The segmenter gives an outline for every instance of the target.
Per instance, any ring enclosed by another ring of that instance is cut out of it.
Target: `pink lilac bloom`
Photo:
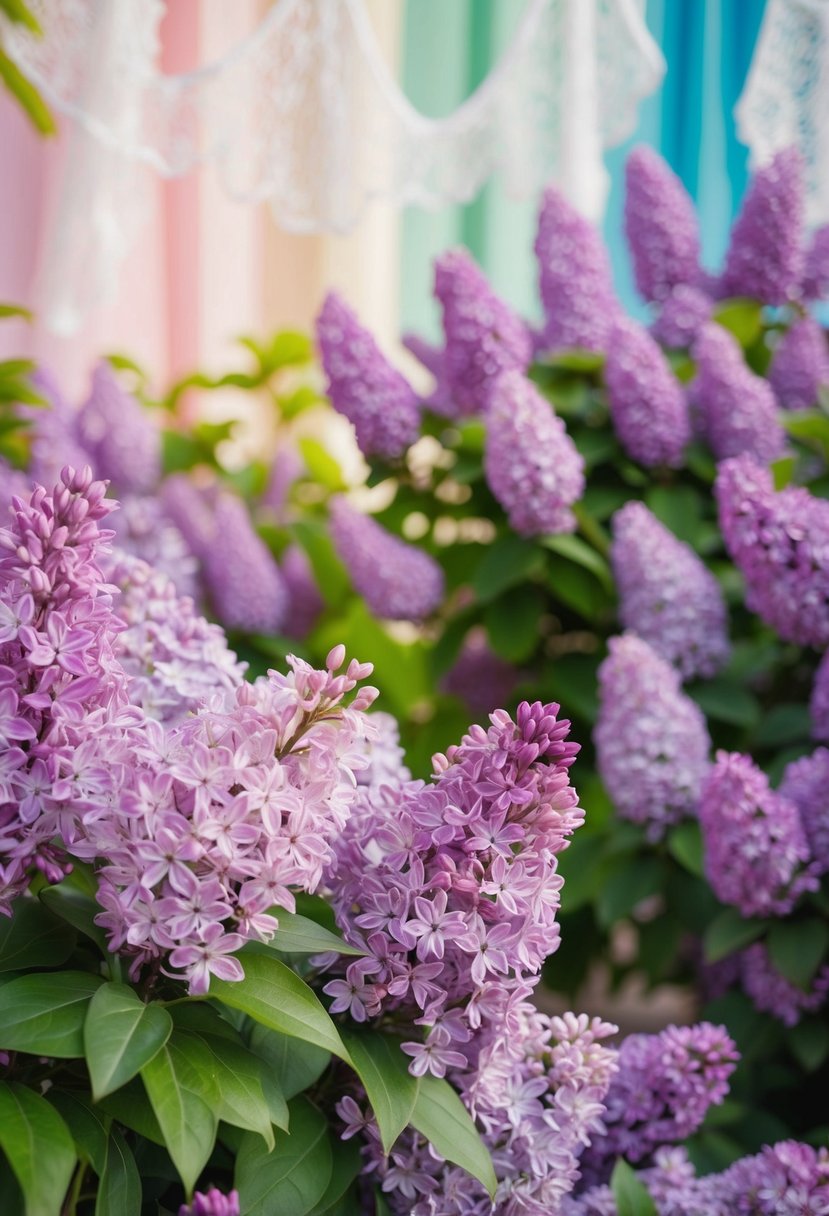
[[[608,255],[598,230],[578,212],[557,188],[548,185],[542,197],[534,249],[538,263],[539,287],[545,318],[538,348],[551,353],[572,349],[583,349],[602,353],[606,350],[611,328],[619,313],[619,307],[614,294]]]
[[[490,385],[501,372],[509,370],[524,371],[532,359],[532,341],[526,325],[494,292],[483,273],[466,250],[461,248],[443,253],[436,261],[434,293],[442,308],[445,343],[442,364],[444,380],[458,416],[481,414],[485,407]]]
[[[699,288],[684,284],[678,284],[664,299],[658,316],[651,326],[651,333],[660,344],[669,348],[687,348],[691,346],[700,330],[710,320],[713,309],[713,302],[708,294]]]
[[[699,257],[700,247],[697,217],[693,202],[681,181],[661,156],[649,146],[641,145],[632,150],[626,161],[625,232],[632,257],[635,282],[640,294],[648,301],[664,301],[678,285],[695,285],[699,276]]]
[[[459,698],[467,708],[472,719],[478,721],[486,718],[495,708],[509,703],[519,679],[519,672],[512,664],[493,652],[487,641],[485,632],[473,630],[465,637],[459,656],[443,678],[441,686],[444,691]]]
[[[110,480],[119,492],[144,494],[153,491],[161,476],[161,433],[152,416],[133,396],[122,389],[110,364],[102,360],[93,371],[90,393],[77,415],[78,436],[84,448],[89,452],[96,475]]]
[[[691,350],[696,364],[696,375],[689,388],[690,397],[702,433],[717,461],[747,453],[761,463],[768,463],[781,455],[785,445],[785,433],[778,419],[776,398],[769,383],[752,372],[745,363],[741,349],[735,338],[719,325],[710,322],[700,330]]]
[[[786,640],[823,649],[829,644],[829,503],[800,487],[788,487],[776,493],[770,472],[745,455],[720,464],[715,485],[720,525],[728,553],[745,578],[747,605]],[[817,694],[813,693],[812,712],[821,704]]]
[[[230,631],[268,634],[279,632],[285,620],[289,602],[285,581],[274,558],[254,529],[244,502],[232,493],[221,492],[216,500],[213,513],[214,535],[202,555],[204,579],[215,614],[224,627]]]
[[[440,566],[429,554],[395,537],[374,520],[351,507],[343,496],[335,496],[330,502],[330,530],[335,549],[348,570],[354,588],[365,600],[372,612],[378,617],[399,620],[420,620],[432,614],[442,602],[444,590],[444,577]]]
[[[622,625],[642,638],[661,656],[677,667],[684,680],[711,677],[726,664],[730,653],[726,608],[718,582],[690,546],[678,540],[671,531],[656,519],[643,503],[631,501],[613,516],[613,539],[610,555],[619,595],[619,615]]]
[[[772,306],[783,305],[798,294],[803,264],[802,233],[804,202],[802,157],[795,147],[775,153],[771,161],[755,173],[733,226],[721,281],[721,294],[727,296],[746,296]]]
[[[786,766],[779,788],[780,794],[793,802],[798,808],[812,859],[817,870],[821,873],[829,873],[829,750],[820,746],[812,754],[791,762]]]
[[[417,395],[402,375],[386,360],[369,331],[361,326],[355,314],[336,292],[327,295],[316,321],[317,339],[323,365],[328,381],[328,393],[335,409],[349,419],[355,428],[357,442],[364,455],[389,460],[399,460],[419,435],[420,413]]]
[[[682,692],[679,673],[642,639],[630,633],[609,640],[609,654],[599,668],[599,712],[594,734],[599,773],[620,816],[646,826],[649,838],[658,840],[669,826],[695,813],[708,764],[710,741],[704,716],[696,703]]]
[[[187,1205],[181,1205],[179,1209],[179,1216],[240,1216],[240,1203],[238,1191],[234,1189],[226,1194],[220,1191],[215,1187],[211,1187],[205,1192],[195,1191],[191,1204]]]
[[[781,974],[773,964],[767,948],[762,942],[756,942],[740,955],[741,982],[744,989],[759,1010],[770,1013],[789,1027],[796,1025],[804,1014],[817,1012],[824,1006],[829,996],[829,966],[823,966],[818,971],[807,990],[793,984]]]
[[[308,557],[303,548],[293,542],[281,555],[280,570],[287,590],[288,602],[283,632],[287,637],[302,640],[310,633],[324,608],[324,602]]]
[[[807,301],[816,301],[829,297],[829,223],[820,227],[815,231],[810,245],[806,253],[801,289],[803,298]]]
[[[492,383],[486,415],[487,433],[484,460],[484,468],[489,488],[508,516],[511,527],[522,536],[575,531],[576,521],[571,507],[582,495],[584,488],[584,461],[553,407],[519,371],[502,372]]]
[[[684,394],[659,346],[643,327],[630,319],[620,319],[613,327],[609,339],[604,374],[611,417],[616,434],[629,456],[647,467],[666,466],[681,467],[685,448],[691,437],[690,421]]]
[[[739,909],[743,916],[783,916],[790,912],[803,892],[817,889],[818,884],[798,808],[790,799],[771,789],[767,776],[746,755],[719,751],[703,786],[698,809],[704,844],[706,874],[718,899]]]
[[[782,337],[775,348],[768,374],[768,378],[782,408],[796,410],[811,408],[817,403],[820,387],[829,387],[829,348],[824,330],[814,317],[804,316],[795,322]]]

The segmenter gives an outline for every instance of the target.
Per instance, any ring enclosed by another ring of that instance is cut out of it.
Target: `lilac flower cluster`
[[[207,1192],[194,1192],[191,1205],[181,1205],[179,1209],[179,1216],[240,1216],[240,1202],[238,1193],[235,1189],[226,1194],[220,1191],[215,1187],[211,1187]]]
[[[650,839],[660,839],[667,827],[696,812],[700,791],[707,768],[710,745],[705,719],[697,705],[682,692],[679,674],[642,639],[629,633],[609,640],[609,654],[598,671],[600,706],[594,735],[599,773],[620,816],[646,826]]]
[[[744,916],[784,916],[792,909],[803,892],[816,889],[818,885],[797,806],[790,799],[771,789],[767,777],[746,755],[719,751],[702,789],[699,812],[705,851],[706,874],[720,902],[735,905]]]
[[[288,601],[283,630],[286,636],[302,641],[310,633],[323,610],[324,603],[307,554],[298,544],[292,542],[280,557],[280,570],[287,591]]]
[[[788,641],[823,648],[829,645],[829,502],[811,495],[804,487],[789,487],[775,493],[770,473],[745,455],[720,464],[715,485],[721,531],[729,554],[745,578],[747,606]]]
[[[730,649],[727,633],[727,614],[719,584],[693,550],[656,519],[643,503],[632,501],[614,515],[611,560],[620,599],[619,614],[623,626],[645,640],[655,652],[676,666],[684,679],[713,676],[727,661]]]
[[[829,651],[822,658],[815,674],[809,707],[812,724],[812,735],[815,739],[825,742],[829,742]]]
[[[519,678],[518,670],[509,662],[493,652],[488,643],[484,631],[472,630],[466,637],[458,657],[443,679],[442,686],[444,691],[459,698],[465,705],[473,720],[485,719],[494,709],[508,703],[511,699]]]
[[[355,314],[335,292],[327,295],[316,322],[317,338],[323,364],[328,380],[328,392],[333,406],[353,423],[359,448],[367,457],[376,456],[386,460],[398,460],[419,435],[420,411],[417,396],[403,376],[385,359],[368,330],[361,326]]]
[[[305,471],[305,464],[298,451],[288,444],[284,444],[277,450],[270,467],[266,488],[261,500],[263,506],[267,508],[275,515],[278,522],[284,522],[288,512],[289,497],[292,487]]]
[[[612,421],[618,438],[629,455],[635,460],[648,467],[663,465],[678,467],[682,464],[684,450],[691,437],[690,422],[685,397],[659,346],[645,329],[632,320],[620,319],[613,326],[609,339],[604,375]]]
[[[797,295],[802,274],[802,226],[804,210],[803,165],[800,153],[793,147],[777,153],[769,163],[755,173],[749,185],[739,214],[733,225],[720,288],[722,295],[747,296],[766,304],[776,306],[784,304]]]
[[[820,227],[815,231],[812,241],[806,252],[801,289],[803,298],[808,301],[820,300],[829,296],[829,224]]]
[[[339,556],[348,570],[355,590],[363,596],[372,612],[378,617],[399,620],[421,620],[435,611],[443,599],[444,579],[440,566],[429,554],[395,537],[374,520],[352,508],[344,497],[335,495],[330,504],[330,529],[333,542]]]
[[[829,873],[829,750],[820,746],[811,754],[787,764],[779,789],[780,794],[791,801],[797,806],[814,867],[820,873]]]
[[[581,349],[602,352],[606,350],[611,328],[620,310],[614,295],[609,260],[599,233],[565,198],[559,190],[551,186],[543,193],[534,248],[538,264],[540,294],[545,314],[545,322],[540,341],[541,349],[552,353],[570,349]]]
[[[810,408],[817,403],[820,386],[829,386],[829,350],[824,332],[819,323],[811,316],[805,316],[793,324],[780,340],[775,349],[769,371],[769,380],[782,408],[796,410]]]
[[[680,180],[660,155],[645,145],[634,148],[626,161],[625,232],[633,260],[634,277],[640,294],[648,301],[663,301],[677,285],[695,285],[699,275],[699,232],[694,204]]]
[[[821,967],[807,990],[792,983],[775,967],[764,942],[756,942],[740,955],[740,977],[743,988],[759,1010],[770,1013],[789,1027],[797,1025],[804,1013],[818,1012],[829,998],[829,966]]]
[[[717,461],[747,453],[762,464],[781,456],[786,437],[777,417],[777,405],[773,390],[767,381],[753,373],[745,364],[741,349],[735,338],[719,325],[710,322],[699,331],[692,349],[697,371],[690,388],[690,395],[700,429]]]
[[[486,415],[487,431],[484,467],[490,489],[507,514],[512,528],[521,535],[533,536],[545,533],[573,532],[577,523],[570,507],[582,496],[584,488],[584,461],[552,406],[519,371],[503,372],[492,382]]]
[[[77,432],[80,443],[88,454],[96,476],[110,480],[119,492],[142,494],[152,492],[161,477],[161,433],[148,412],[135,399],[121,388],[110,365],[102,360],[93,372],[90,394],[78,413]]]
[[[657,318],[651,326],[651,332],[658,342],[669,348],[686,348],[691,346],[700,330],[710,320],[713,309],[713,303],[710,297],[700,289],[689,285],[678,284],[665,298]]]
[[[90,456],[81,443],[78,433],[76,408],[66,399],[55,380],[46,369],[39,367],[32,377],[33,388],[48,402],[48,408],[35,408],[30,411],[31,429],[31,455],[29,469],[32,481],[51,486],[58,480],[65,465],[81,469],[90,463]]]
[[[482,272],[464,249],[456,249],[443,254],[435,262],[435,295],[442,306],[445,341],[442,363],[443,376],[459,417],[478,414],[484,411],[490,384],[499,373],[506,370],[525,371],[532,357],[532,341],[528,328],[493,291]]]
[[[172,581],[178,594],[195,598],[199,591],[198,576],[199,564],[179,529],[170,519],[158,495],[145,496],[127,495],[119,499],[119,510],[114,513],[111,522],[115,534],[114,543],[119,550],[144,561],[157,573],[164,575]]]
[[[213,534],[209,545],[200,554],[205,582],[218,618],[226,629],[265,634],[278,632],[285,620],[288,608],[288,593],[280,570],[267,547],[254,530],[245,503],[232,493],[221,493],[215,503],[213,515]]]

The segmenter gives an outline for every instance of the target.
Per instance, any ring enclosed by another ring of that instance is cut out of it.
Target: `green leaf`
[[[330,607],[339,607],[350,588],[349,577],[343,564],[338,557],[325,527],[321,522],[308,517],[297,521],[292,526],[293,532],[306,554],[311,564],[317,585],[326,604]]]
[[[282,1093],[288,1099],[310,1087],[322,1074],[330,1063],[331,1053],[293,1037],[257,1024],[253,1029],[250,1040],[250,1048],[266,1062]]]
[[[692,486],[673,485],[651,487],[645,496],[645,505],[677,538],[693,545],[698,537],[705,507],[705,500],[699,490]]]
[[[25,1196],[26,1216],[58,1216],[77,1160],[75,1149],[69,1130],[60,1115],[47,1100],[24,1086],[0,1082],[0,1145]]]
[[[49,109],[35,86],[20,71],[4,51],[0,50],[0,76],[7,88],[14,96],[39,133],[43,135],[53,135],[57,129]]]
[[[141,1076],[169,1153],[189,1195],[212,1152],[215,1141],[218,1122],[217,1112],[221,1098],[211,1055],[194,1037],[175,1031],[169,1040],[141,1070]]]
[[[37,19],[27,6],[24,0],[0,0],[0,9],[13,23],[25,25],[35,35],[42,35],[42,28]]]
[[[564,881],[564,903],[568,914],[594,901],[604,880],[604,867],[602,863],[604,842],[600,836],[587,834],[580,830],[576,835],[567,849],[559,858],[559,872]]]
[[[796,456],[784,456],[772,462],[770,466],[773,477],[774,490],[779,491],[787,487],[793,481],[797,460]]]
[[[734,908],[725,908],[709,925],[705,933],[703,942],[705,959],[710,963],[716,962],[752,943],[765,934],[769,926],[768,921],[751,918],[745,918]]]
[[[245,979],[237,982],[222,981],[214,977],[211,983],[211,996],[231,1008],[238,1009],[264,1026],[313,1044],[350,1062],[348,1054],[333,1022],[324,1007],[307,984],[289,968],[275,958],[254,954],[245,957]]]
[[[587,621],[593,623],[613,604],[613,598],[595,575],[582,566],[555,554],[548,570],[547,583],[555,600],[577,613]]]
[[[806,1071],[813,1072],[822,1065],[829,1055],[829,1027],[825,1022],[816,1019],[805,1019],[789,1030],[787,1034],[788,1045],[797,1060]]]
[[[704,877],[704,849],[700,825],[695,821],[688,821],[682,823],[671,831],[668,840],[668,852],[687,870],[698,877]]]
[[[0,319],[13,318],[20,318],[29,321],[33,321],[33,314],[30,309],[18,305],[5,303],[0,303]]]
[[[604,928],[608,928],[631,913],[640,902],[661,892],[665,886],[666,874],[664,866],[658,858],[644,856],[624,857],[606,877],[597,898],[596,907],[599,922]]]
[[[83,1096],[74,1091],[62,1089],[52,1086],[47,1093],[48,1100],[57,1110],[69,1129],[74,1141],[79,1157],[88,1160],[99,1177],[105,1167],[110,1120],[97,1109]]]
[[[154,1144],[164,1147],[165,1139],[144,1087],[137,1079],[106,1097],[100,1104],[100,1108],[117,1121]]]
[[[737,297],[725,301],[717,307],[712,318],[720,325],[731,332],[743,348],[748,348],[755,342],[762,332],[762,305],[754,299]]]
[[[614,590],[614,581],[608,561],[593,547],[576,535],[562,534],[542,538],[540,543],[550,550],[566,558],[587,570],[596,577],[610,593]]]
[[[378,1125],[384,1152],[388,1154],[397,1138],[410,1121],[419,1091],[419,1080],[408,1072],[409,1058],[403,1054],[399,1041],[378,1033],[360,1033],[344,1030],[343,1036],[355,1069],[363,1083]]]
[[[539,644],[539,622],[546,608],[546,597],[539,587],[523,586],[515,588],[488,604],[484,613],[484,622],[492,649],[499,655],[510,662],[519,663],[529,659]]]
[[[732,725],[750,728],[756,726],[760,717],[760,708],[757,699],[742,686],[723,677],[717,677],[706,682],[691,686],[686,690],[708,717]]]
[[[299,366],[310,362],[313,357],[313,343],[308,334],[298,331],[287,330],[277,333],[264,349],[264,363],[272,373],[288,366]]]
[[[525,581],[538,574],[543,567],[543,554],[534,542],[512,535],[507,535],[495,541],[487,550],[474,576],[473,583],[479,602],[487,603],[507,589]]]
[[[133,1155],[118,1129],[113,1128],[108,1143],[105,1167],[101,1175],[95,1207],[95,1216],[140,1216],[142,1201],[142,1189],[141,1180]]]
[[[102,982],[101,978],[85,972],[63,971],[22,976],[0,988],[0,1049],[68,1059],[82,1057],[84,1053],[83,1026],[89,1002]]]
[[[244,1136],[237,1156],[234,1183],[239,1192],[241,1210],[248,1216],[274,1216],[276,1212],[289,1216],[305,1216],[313,1210],[327,1190],[332,1176],[333,1166],[331,1145],[326,1118],[307,1099],[299,1097],[290,1104],[291,1133],[277,1136],[275,1148],[269,1153],[260,1138],[249,1133]]]
[[[481,1182],[492,1198],[497,1187],[497,1180],[489,1153],[468,1111],[447,1081],[431,1076],[423,1076],[421,1081],[410,1122],[433,1146],[441,1156],[459,1166]]]
[[[343,938],[304,916],[291,913],[282,908],[274,908],[271,913],[276,916],[280,925],[270,944],[275,950],[285,953],[316,954],[332,951],[344,955],[364,956],[364,951],[347,943]]]
[[[124,1085],[142,1069],[166,1043],[173,1029],[172,1019],[166,1009],[158,1003],[144,1004],[130,986],[119,983],[105,983],[98,989],[89,1005],[83,1031],[86,1056],[95,1101]]]
[[[792,743],[809,740],[811,733],[811,719],[807,705],[789,703],[774,705],[763,717],[754,735],[754,744],[757,746],[778,748]]]
[[[276,398],[276,403],[280,413],[284,419],[291,420],[308,409],[320,404],[324,399],[315,389],[307,385],[301,385],[289,394],[281,395]]]
[[[39,898],[52,913],[95,942],[104,954],[108,954],[106,932],[94,923],[94,917],[101,913],[102,909],[92,897],[64,882],[57,885],[44,887],[39,893]]]
[[[578,348],[573,348],[557,352],[545,359],[545,365],[555,369],[559,369],[572,372],[593,374],[601,371],[605,362],[605,355],[599,352]]]
[[[25,968],[57,966],[65,962],[74,948],[77,937],[68,924],[54,916],[36,900],[24,897],[14,901],[12,918],[0,917],[0,973]]]
[[[199,1034],[198,1041],[209,1053],[219,1088],[220,1100],[217,1112],[219,1119],[236,1127],[260,1134],[270,1149],[274,1143],[272,1124],[271,1106],[266,1099],[264,1085],[265,1064],[259,1057],[242,1046],[233,1043],[224,1038],[215,1038]],[[286,1131],[288,1126],[288,1108],[283,1096],[281,1104],[273,1103],[278,1115],[278,1125]],[[281,1096],[277,1083],[271,1079],[274,1096]]]
[[[303,437],[298,440],[298,445],[305,464],[312,478],[326,488],[336,493],[347,488],[339,463],[330,453],[324,445],[317,440],[309,437]]]
[[[345,1216],[349,1216],[357,1209],[353,1207],[340,1208],[340,1202],[354,1179],[358,1176],[362,1163],[359,1147],[355,1139],[344,1140],[337,1139],[331,1142],[332,1158],[332,1172],[328,1186],[313,1210],[313,1216],[339,1216],[340,1211]]]
[[[805,920],[780,920],[773,924],[768,937],[768,946],[770,959],[775,968],[791,983],[807,991],[829,947],[829,925],[824,921],[814,918]]]
[[[611,1177],[610,1184],[616,1205],[617,1216],[658,1216],[656,1207],[647,1189],[624,1159],[618,1158]]]

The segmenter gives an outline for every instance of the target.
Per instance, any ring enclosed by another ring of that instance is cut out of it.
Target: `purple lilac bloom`
[[[715,485],[720,524],[727,550],[745,579],[747,606],[788,641],[823,648],[829,644],[829,502],[811,495],[804,487],[788,487],[775,493],[770,473],[745,456],[721,463]],[[815,692],[812,704],[813,715],[820,700]]]
[[[658,342],[667,348],[687,348],[691,346],[700,330],[710,320],[713,309],[713,303],[710,297],[699,288],[688,285],[680,284],[673,289],[663,302],[658,316],[651,327],[651,333]]]
[[[305,464],[298,451],[286,443],[277,451],[270,468],[266,490],[262,497],[262,505],[271,510],[279,522],[284,522],[287,516],[290,492],[294,484],[305,472]]]
[[[102,360],[94,370],[89,397],[78,412],[77,427],[81,443],[90,454],[96,475],[108,479],[122,493],[149,493],[155,488],[161,476],[161,434],[151,415],[133,396],[122,389],[110,364]]]
[[[690,422],[684,394],[659,346],[643,327],[630,319],[620,319],[611,330],[604,373],[611,416],[616,434],[629,456],[647,467],[663,465],[678,467],[682,464],[684,450],[691,437]]]
[[[682,692],[679,674],[642,639],[630,633],[609,640],[609,654],[598,670],[600,709],[594,733],[599,773],[616,808],[622,817],[646,826],[650,839],[660,839],[667,827],[696,812],[700,791],[707,768],[710,745],[705,719],[699,707]]]
[[[768,164],[756,172],[748,188],[739,213],[733,225],[721,283],[721,294],[728,296],[747,296],[769,305],[781,306],[798,294],[802,269],[802,230],[804,207],[802,157],[795,147],[777,152]]]
[[[575,209],[557,188],[550,186],[543,193],[534,248],[538,264],[540,294],[545,314],[545,323],[539,347],[551,353],[569,349],[582,349],[601,352],[606,350],[611,328],[619,313],[619,307],[614,295],[609,259],[600,235],[596,228]]]
[[[614,515],[611,560],[619,594],[619,614],[622,625],[646,641],[656,653],[676,666],[685,680],[697,677],[711,677],[727,663],[730,650],[727,632],[727,612],[718,582],[690,546],[678,540],[671,531],[658,521],[643,503],[632,501]]]
[[[341,496],[337,496],[330,502],[330,525],[332,540],[339,556],[347,568],[355,590],[363,596],[372,612],[378,617],[397,620],[420,620],[432,614],[442,602],[444,590],[444,577],[440,566],[430,555],[392,535],[372,518],[356,510]]]
[[[195,597],[198,591],[198,562],[178,528],[171,521],[159,496],[122,496],[119,509],[112,517],[112,524],[118,549],[144,561],[156,572],[165,576],[171,580],[180,596]]]
[[[519,371],[501,373],[492,384],[486,416],[487,432],[484,465],[487,481],[493,494],[508,516],[511,527],[522,536],[575,531],[576,522],[571,507],[582,495],[584,488],[584,461],[553,407]]]
[[[485,719],[495,708],[509,703],[519,679],[519,673],[513,665],[493,652],[487,641],[485,631],[472,629],[465,639],[459,655],[444,677],[441,686],[444,691],[459,698],[465,705],[473,721]]]
[[[266,634],[278,632],[284,622],[288,608],[288,594],[283,576],[266,545],[256,533],[244,502],[233,494],[222,492],[216,501],[213,516],[214,535],[202,556],[204,578],[216,616],[227,630]]]
[[[368,757],[368,767],[356,774],[357,784],[375,789],[381,786],[399,786],[411,780],[411,775],[405,764],[405,753],[400,744],[399,725],[392,715],[381,711],[375,711],[369,716],[374,735],[366,744],[366,753]]]
[[[790,799],[771,789],[767,776],[745,755],[720,751],[703,785],[699,808],[699,815],[704,844],[706,873],[716,896],[722,902],[737,907],[743,916],[783,916],[790,912],[803,892],[817,889],[818,885],[797,806]]]
[[[806,253],[803,277],[801,286],[803,298],[808,301],[820,300],[829,296],[829,223],[818,228],[814,233],[811,244]]]
[[[742,986],[759,1010],[770,1013],[789,1027],[796,1025],[804,1014],[816,1012],[824,1006],[829,995],[829,966],[821,967],[807,990],[793,984],[782,975],[773,964],[766,946],[761,942],[756,942],[740,955],[741,978]]]
[[[191,1205],[181,1205],[179,1209],[179,1216],[240,1216],[240,1203],[238,1191],[234,1189],[226,1194],[221,1192],[215,1187],[210,1187],[207,1192],[194,1192]]]
[[[38,367],[31,378],[32,387],[48,402],[48,408],[34,407],[28,412],[31,423],[31,456],[29,470],[32,482],[53,485],[59,478],[64,467],[69,466],[80,469],[91,463],[91,455],[82,444],[78,431],[78,411],[68,402],[51,373],[43,367]]]
[[[0,509],[4,518],[6,511],[6,506],[14,495],[20,497],[25,495],[31,484],[28,475],[21,470],[13,467],[5,460],[0,457]]]
[[[494,292],[483,273],[465,249],[455,249],[442,254],[435,262],[435,295],[442,307],[445,342],[443,357],[443,371],[447,387],[459,417],[482,413],[485,407],[490,384],[499,373],[508,370],[524,371],[532,358],[532,341],[526,325]]]
[[[735,338],[721,326],[710,322],[700,330],[692,348],[692,354],[697,366],[696,374],[689,391],[702,433],[718,461],[746,453],[764,464],[780,456],[785,445],[785,434],[777,416],[777,405],[773,390],[767,381],[753,373],[745,363],[741,349]]]
[[[661,156],[649,146],[641,145],[631,152],[626,162],[625,231],[632,257],[635,281],[640,294],[648,301],[663,301],[677,285],[695,285],[699,275],[699,257],[700,247],[697,217],[693,202],[681,181]]]
[[[211,509],[206,495],[189,476],[179,472],[166,478],[161,486],[160,499],[165,514],[183,537],[192,554],[201,561],[215,534],[215,525]]]
[[[297,543],[291,543],[281,556],[280,569],[288,593],[288,603],[283,630],[285,636],[302,641],[311,631],[324,608],[324,602],[307,555]]]
[[[809,706],[812,723],[812,737],[825,742],[829,742],[829,652],[822,657],[815,675]]]
[[[794,410],[807,409],[817,404],[820,386],[829,386],[829,350],[824,330],[814,317],[804,316],[793,324],[780,340],[775,348],[768,374],[768,378],[774,390],[781,407]]]
[[[369,331],[361,326],[355,314],[335,292],[327,295],[316,322],[317,338],[323,366],[328,379],[328,392],[334,408],[347,417],[354,426],[358,445],[366,457],[376,456],[386,460],[398,460],[419,435],[420,411],[416,394],[403,376],[386,360]]]
[[[791,762],[786,766],[779,788],[780,794],[790,800],[797,806],[815,869],[821,873],[829,873],[829,750],[820,746],[812,754]]]

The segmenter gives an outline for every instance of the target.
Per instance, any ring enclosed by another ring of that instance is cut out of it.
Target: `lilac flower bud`
[[[720,525],[728,552],[743,575],[746,586],[746,605],[788,641],[823,648],[829,645],[829,501],[812,496],[804,487],[790,487],[775,493],[769,472],[755,464],[747,455],[723,462],[719,469],[715,486]]]
[[[655,339],[664,346],[670,348],[686,348],[691,346],[700,330],[710,318],[713,308],[711,297],[697,287],[681,284],[673,288],[662,304],[659,315],[651,327],[651,332]]]
[[[203,556],[203,574],[216,615],[227,630],[266,634],[278,632],[284,621],[288,605],[288,597],[284,580],[270,552],[254,530],[244,503],[232,494],[222,493],[216,503],[214,515],[214,535]]]
[[[634,149],[627,158],[626,169],[625,232],[632,255],[635,280],[640,294],[648,301],[661,301],[679,284],[695,285],[699,272],[699,236],[697,218],[693,202],[681,181],[663,158],[650,147],[643,145]]]
[[[576,348],[600,352],[606,350],[611,327],[620,310],[614,294],[609,260],[600,235],[594,226],[577,211],[555,187],[549,185],[543,194],[534,249],[538,264],[540,293],[545,315],[545,324],[541,341],[542,347],[550,352]]]
[[[600,708],[594,735],[599,772],[621,817],[646,825],[651,839],[659,839],[667,827],[696,812],[701,785],[708,766],[709,738],[704,717],[698,706],[682,692],[678,673],[644,641],[630,633],[609,640],[609,654],[598,671]]]
[[[779,793],[794,803],[798,809],[815,870],[820,873],[829,873],[829,750],[820,746],[811,754],[788,764],[779,787]]]
[[[752,454],[760,463],[766,463],[779,457],[785,445],[785,434],[778,420],[776,399],[769,384],[750,370],[744,361],[741,349],[735,338],[719,325],[709,323],[700,330],[692,348],[692,354],[697,366],[696,376],[691,386],[691,395],[703,433],[717,461],[745,453]]]
[[[645,329],[632,320],[622,318],[612,327],[604,373],[612,421],[620,442],[633,459],[648,467],[663,465],[678,467],[682,464],[684,449],[691,436],[688,409],[683,392],[658,345]]]
[[[782,305],[797,294],[802,268],[802,228],[804,208],[802,157],[795,147],[775,153],[772,160],[754,175],[733,226],[721,284],[722,294],[729,296],[747,296],[769,305]]]
[[[642,503],[633,501],[614,514],[611,559],[620,597],[619,614],[622,625],[645,640],[659,655],[676,666],[684,679],[712,676],[726,663],[729,653],[726,609],[718,582],[690,547],[677,539]]]
[[[324,603],[314,576],[310,562],[304,550],[298,544],[291,544],[281,556],[280,567],[288,595],[288,606],[285,619],[284,632],[286,636],[302,641],[311,631],[324,607]]]
[[[191,1205],[180,1205],[179,1216],[240,1216],[240,1203],[238,1191],[233,1190],[226,1195],[214,1187],[210,1187],[207,1192],[195,1192]]]
[[[110,365],[102,360],[93,371],[91,391],[78,416],[78,432],[84,447],[90,452],[97,475],[109,479],[122,492],[147,493],[155,487],[161,475],[161,435],[150,414],[136,399],[121,388]]]
[[[576,520],[570,508],[584,491],[584,461],[553,408],[520,371],[502,372],[493,383],[486,416],[487,432],[484,466],[488,484],[498,502],[507,513],[511,527],[523,536],[574,531]]]
[[[378,617],[399,620],[421,620],[436,610],[443,598],[444,586],[443,572],[438,564],[430,555],[392,535],[372,518],[357,511],[340,495],[331,500],[331,536],[338,554],[348,570],[355,590],[362,595],[372,612]]]
[[[465,416],[483,412],[490,384],[501,371],[516,369],[523,372],[532,358],[532,341],[527,327],[494,292],[483,274],[466,250],[456,249],[444,253],[435,262],[435,295],[442,307],[445,342],[443,373],[459,414]]]
[[[361,326],[355,314],[335,292],[327,295],[316,322],[317,336],[322,361],[328,380],[328,391],[334,408],[347,417],[354,426],[359,447],[366,457],[376,456],[386,460],[398,460],[419,435],[420,413],[417,396],[406,380],[384,357],[369,331]]]
[[[817,1012],[826,1002],[829,991],[829,966],[821,967],[812,982],[808,991],[793,984],[782,975],[773,964],[767,948],[762,942],[756,942],[740,955],[742,986],[759,1010],[770,1013],[789,1027],[796,1025],[804,1013]]]
[[[803,891],[815,889],[817,882],[811,869],[804,868],[809,860],[809,850],[798,810],[794,802],[771,789],[766,775],[745,755],[720,751],[703,787],[699,810],[706,857],[706,873],[719,901],[736,906],[744,916],[787,915]]]
[[[443,678],[442,685],[443,690],[463,701],[467,708],[473,721],[482,721],[494,710],[509,703],[519,678],[519,673],[513,665],[494,653],[489,646],[484,632],[472,630],[467,636],[455,662]]]
[[[803,298],[808,301],[820,300],[829,296],[829,223],[818,228],[815,232],[810,246],[806,253],[801,292]]]
[[[823,329],[814,317],[806,316],[797,321],[781,338],[775,349],[768,374],[768,378],[777,396],[778,402],[783,408],[795,410],[810,408],[818,402],[818,391],[821,386],[829,386],[829,350]]]

